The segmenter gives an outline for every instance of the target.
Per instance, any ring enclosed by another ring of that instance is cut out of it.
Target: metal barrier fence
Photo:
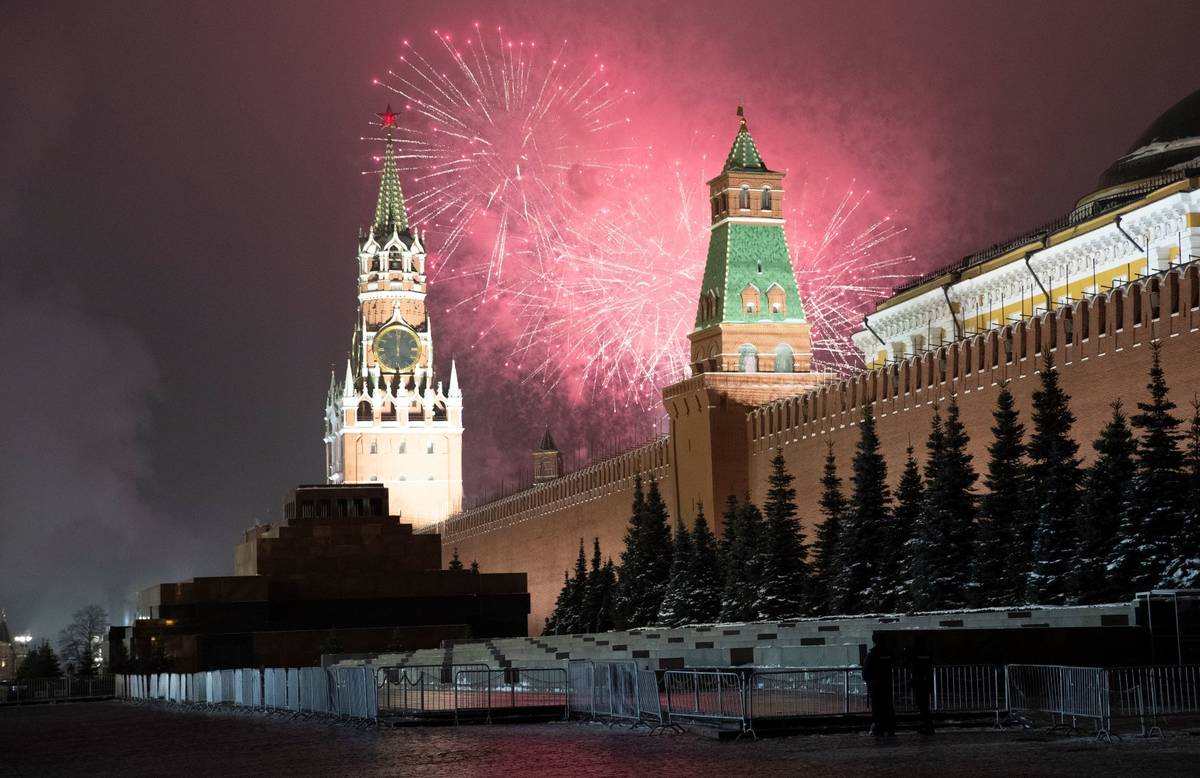
[[[492,711],[500,709],[506,710],[562,708],[564,719],[568,717],[568,681],[566,671],[560,668],[467,669],[456,672],[454,688],[454,706],[456,718],[463,711],[484,712],[490,721]]]
[[[242,707],[284,709],[298,712],[325,713],[353,718],[377,719],[375,671],[367,666],[326,670],[319,668],[279,669],[246,669],[183,673],[117,676],[113,687],[120,689],[122,698],[188,703],[231,704]]]
[[[419,665],[384,667],[378,669],[378,709],[392,713],[403,714],[440,711],[449,712],[455,711],[456,674],[463,670],[490,670],[489,665],[472,663],[459,665]]]
[[[637,724],[642,723],[657,727],[667,723],[656,673],[650,670],[639,669],[633,661],[602,661],[574,660],[568,663],[568,677],[570,688],[567,713],[583,718],[611,721],[628,721]]]
[[[1108,739],[1110,729],[1108,672],[1101,668],[1074,667],[1043,665],[1007,665],[1006,670],[1006,687],[1010,712],[1016,714],[1046,714],[1052,717],[1053,727],[1068,727],[1076,729],[1080,718],[1094,721],[1096,737]]]
[[[750,718],[802,717],[862,713],[870,711],[866,685],[861,676],[861,670],[856,667],[833,667],[762,671],[751,673],[748,686],[748,708]]]
[[[1107,669],[1110,719],[1137,719],[1143,735],[1161,735],[1169,717],[1200,717],[1200,666],[1193,665],[1124,667]]]
[[[33,679],[23,679],[0,681],[0,705],[104,698],[116,696],[119,684],[118,680],[119,676],[100,676],[91,678],[72,677]]]
[[[664,675],[668,720],[673,723],[681,720],[733,724],[737,725],[743,732],[750,729],[746,708],[745,689],[741,675],[730,671],[668,670]]]

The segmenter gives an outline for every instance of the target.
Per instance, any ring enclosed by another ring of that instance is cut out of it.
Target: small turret
[[[546,483],[562,477],[562,454],[557,448],[550,431],[547,426],[539,449],[533,452],[534,485]]]

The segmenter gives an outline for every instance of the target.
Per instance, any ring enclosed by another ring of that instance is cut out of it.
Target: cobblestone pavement
[[[152,776],[170,775],[405,776],[476,776],[480,775],[591,776],[781,776],[898,775],[973,776],[1044,775],[1067,776],[1197,775],[1200,763],[1200,738],[1181,735],[1150,741],[1132,738],[1105,745],[1086,738],[977,730],[947,730],[930,738],[904,733],[883,743],[861,734],[811,735],[753,741],[720,742],[694,734],[650,736],[643,732],[577,723],[419,728],[381,728],[244,711],[208,711],[181,709],[162,704],[107,702],[0,709],[0,771],[4,776],[91,775]]]

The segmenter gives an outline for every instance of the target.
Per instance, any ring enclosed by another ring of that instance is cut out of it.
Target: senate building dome
[[[1096,191],[1081,200],[1080,205],[1117,196],[1162,176],[1182,177],[1186,172],[1200,169],[1200,89],[1177,103],[1155,119],[1130,147],[1128,152],[1114,162],[1100,177]]]

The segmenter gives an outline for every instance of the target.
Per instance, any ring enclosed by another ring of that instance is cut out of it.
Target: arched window
[[[377,256],[371,259],[370,266],[370,270],[377,273],[380,269],[380,261]]]
[[[791,373],[794,369],[794,356],[793,351],[789,345],[785,344],[780,344],[775,348],[774,359],[774,371],[778,373]]]
[[[720,214],[720,197],[713,197],[712,204],[712,211],[714,218]]]
[[[770,187],[764,186],[761,191],[760,206],[761,210],[768,211],[772,209],[772,195]]]
[[[373,416],[371,405],[368,401],[364,400],[359,403],[357,410],[357,419],[360,421],[368,421],[372,420]]]
[[[752,373],[757,372],[757,351],[753,345],[749,344],[745,344],[739,347],[739,371],[742,372]]]
[[[748,284],[742,291],[741,295],[742,301],[743,311],[748,314],[755,314],[759,309],[759,304],[760,292],[754,285]]]
[[[783,315],[786,314],[786,298],[783,289],[777,284],[773,284],[767,291],[767,299],[770,313]]]
[[[750,210],[750,189],[747,184],[743,184],[740,188],[739,193],[739,209],[744,210]]]

